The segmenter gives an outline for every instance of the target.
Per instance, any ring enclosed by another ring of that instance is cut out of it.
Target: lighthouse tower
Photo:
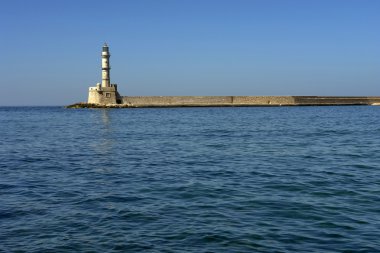
[[[109,59],[110,57],[109,48],[107,44],[108,43],[105,43],[102,49],[102,87],[110,87],[110,68]]]
[[[102,83],[97,83],[95,87],[90,87],[89,90],[88,103],[93,104],[107,105],[108,104],[118,104],[122,102],[121,98],[117,91],[117,84],[110,84],[110,54],[108,45],[105,43],[102,48],[101,58],[102,58],[101,62],[102,72]]]

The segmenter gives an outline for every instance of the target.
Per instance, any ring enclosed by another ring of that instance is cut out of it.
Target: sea
[[[66,109],[62,107],[0,107],[0,252],[246,252],[380,252],[380,106],[322,106],[316,107],[164,108],[116,109]]]

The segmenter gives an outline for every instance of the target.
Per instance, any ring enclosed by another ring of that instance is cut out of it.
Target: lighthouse
[[[109,48],[107,44],[108,43],[105,43],[102,48],[102,55],[101,53],[102,61],[102,87],[110,87],[110,66],[109,59],[110,57]]]
[[[122,103],[122,99],[117,90],[117,84],[111,84],[110,79],[110,54],[109,47],[106,42],[102,48],[101,57],[102,79],[101,83],[97,83],[95,87],[89,87],[88,103],[91,104],[109,105]]]

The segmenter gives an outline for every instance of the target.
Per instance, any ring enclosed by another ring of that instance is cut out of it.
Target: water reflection
[[[107,130],[109,130],[110,120],[109,110],[107,109],[102,109],[102,119],[103,123]]]
[[[101,153],[102,153],[102,155],[112,154],[112,151],[115,144],[114,136],[113,135],[112,122],[112,118],[108,109],[102,109],[97,112],[98,114],[94,123],[95,124],[99,124],[98,133],[95,135],[97,135],[96,142],[94,146],[95,151]]]

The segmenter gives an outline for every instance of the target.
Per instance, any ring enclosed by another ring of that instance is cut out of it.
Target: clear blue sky
[[[111,1],[79,0],[71,1],[13,0],[1,2],[0,17],[0,44],[1,48],[0,67],[1,80],[0,105],[62,105],[86,100],[88,87],[100,81],[100,53],[102,44],[106,41],[110,44],[111,58],[111,82],[118,84],[121,95],[380,95],[380,1],[376,0],[178,0],[115,0]]]

